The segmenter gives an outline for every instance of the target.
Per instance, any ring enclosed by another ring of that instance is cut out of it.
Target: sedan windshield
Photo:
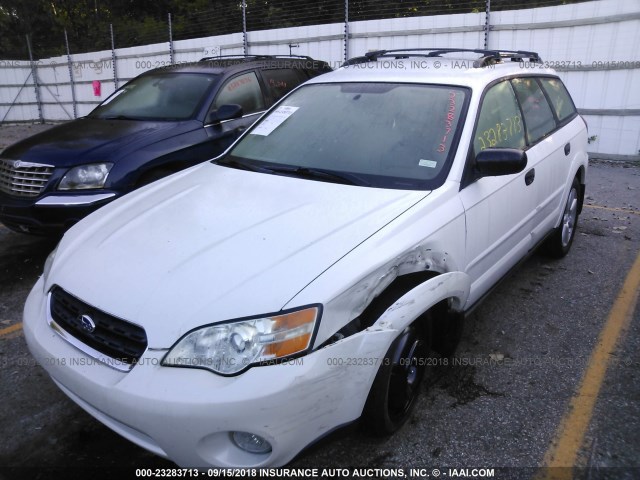
[[[213,75],[178,73],[142,75],[128,83],[98,106],[89,116],[94,118],[152,120],[182,120],[192,118],[197,112],[211,87],[216,81],[219,76]]]
[[[330,181],[341,178],[347,183],[387,188],[432,189],[442,184],[456,149],[460,118],[464,118],[468,90],[459,87],[415,84],[347,83],[343,84],[315,84],[304,86],[288,97],[253,128],[220,163],[235,166],[244,165],[260,171]]]

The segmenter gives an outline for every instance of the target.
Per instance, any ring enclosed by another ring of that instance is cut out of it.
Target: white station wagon
[[[564,256],[571,247],[585,192],[587,130],[560,78],[541,66],[535,52],[440,49],[371,52],[302,85],[279,102],[221,156],[147,186],[100,209],[68,231],[49,259],[24,308],[24,330],[31,352],[58,385],[76,403],[107,426],[137,444],[184,467],[254,467],[283,465],[324,434],[362,417],[374,432],[384,434],[398,430],[409,416],[430,355],[452,355],[463,317],[518,263],[542,243],[553,256]]]

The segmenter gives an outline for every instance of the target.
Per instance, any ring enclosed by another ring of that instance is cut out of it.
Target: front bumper
[[[279,365],[255,367],[236,377],[221,377],[205,370],[165,367],[159,365],[167,350],[147,349],[139,363],[127,374],[102,364],[71,346],[50,328],[46,320],[46,301],[41,278],[29,295],[24,312],[24,331],[29,348],[36,359],[70,398],[101,422],[128,439],[154,453],[172,460],[182,467],[255,467],[284,465],[304,448],[337,427],[355,420],[360,416],[379,364],[396,333],[392,330],[364,331],[298,359]],[[272,444],[272,451],[267,454],[252,454],[238,448],[230,438],[233,431],[249,432],[262,436]]]
[[[99,191],[101,192],[68,193],[57,193],[35,197],[14,197],[0,192],[0,222],[13,230],[24,233],[43,234],[61,233],[86,216],[117,197],[117,193],[110,191]]]

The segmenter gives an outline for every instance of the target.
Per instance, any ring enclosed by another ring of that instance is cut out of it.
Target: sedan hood
[[[171,122],[96,119],[87,117],[59,125],[7,147],[2,153],[2,157],[29,162],[53,164],[57,167],[66,167],[98,161],[108,161],[115,162],[142,148],[167,139],[202,127],[202,124],[195,121]]]
[[[102,208],[70,230],[61,243],[46,285],[47,289],[56,284],[95,307],[145,327],[151,348],[168,348],[182,335],[193,328],[227,320],[279,311],[290,299],[349,251],[425,197],[429,193],[342,185],[245,171],[205,163],[139,190]]]

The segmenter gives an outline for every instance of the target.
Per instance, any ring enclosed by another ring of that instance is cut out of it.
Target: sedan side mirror
[[[508,175],[518,173],[524,170],[527,164],[527,156],[524,150],[508,148],[488,148],[479,152],[476,156],[475,168],[479,177]]]
[[[217,124],[223,121],[228,120],[234,119],[242,117],[243,113],[243,109],[241,105],[237,104],[226,104],[221,106],[216,110],[209,113],[206,120],[206,124]]]

